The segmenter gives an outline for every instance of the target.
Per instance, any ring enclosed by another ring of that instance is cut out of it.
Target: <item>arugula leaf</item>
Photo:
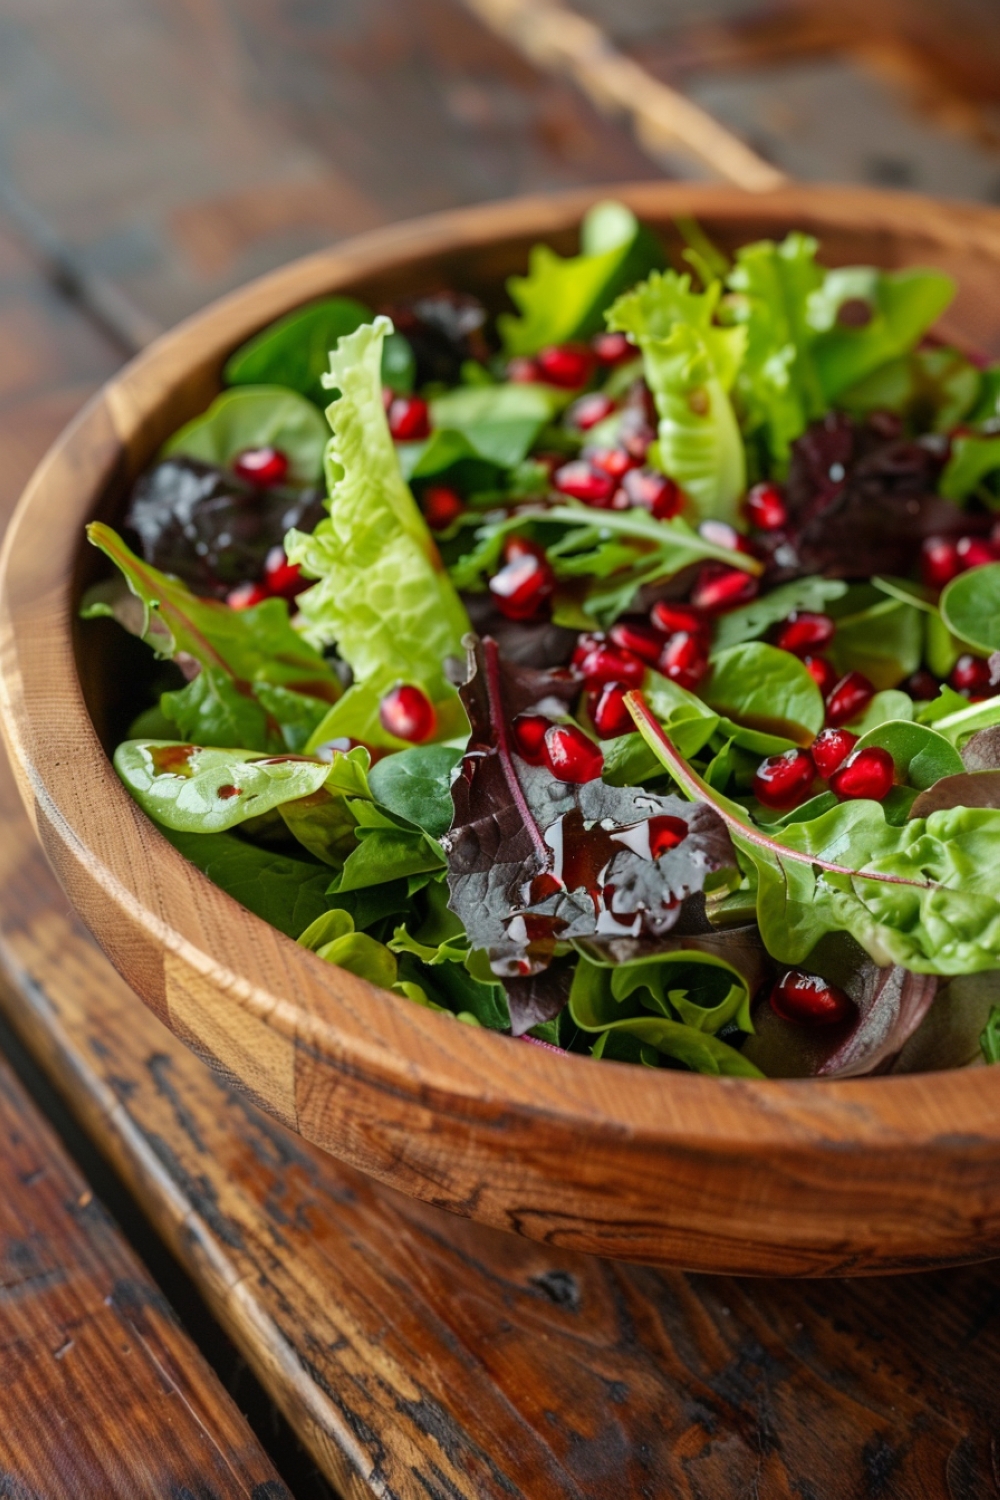
[[[944,588],[939,603],[941,617],[947,629],[961,640],[982,652],[992,652],[1000,649],[1000,563],[990,563],[959,574]]]
[[[380,364],[382,341],[393,325],[382,316],[342,340],[330,357],[328,385],[342,393],[328,410],[333,432],[326,461],[331,479],[330,515],[309,535],[292,531],[286,540],[287,557],[318,582],[297,598],[307,639],[317,646],[335,644],[354,672],[355,682],[315,732],[309,746],[345,735],[371,745],[404,748],[379,722],[379,702],[400,680],[420,687],[436,707],[438,737],[447,738],[462,731],[464,719],[458,699],[444,672],[446,659],[460,652],[462,638],[469,628],[467,616],[442,566],[437,549],[399,469],[382,402]]]
[[[827,271],[822,286],[810,295],[808,318],[816,337],[811,350],[827,405],[876,369],[910,350],[948,308],[956,292],[954,280],[940,271],[911,268],[889,271],[856,265]],[[855,321],[849,314],[856,309],[859,315]]]
[[[847,591],[847,584],[841,580],[808,575],[777,586],[750,603],[718,617],[715,623],[714,645],[717,651],[763,636],[770,627],[782,621],[793,611],[825,612],[833,601],[839,600]]]
[[[268,384],[285,387],[297,392],[324,409],[330,399],[321,379],[329,367],[329,352],[339,340],[370,320],[372,315],[368,308],[351,298],[333,297],[312,303],[275,321],[239,348],[229,359],[224,369],[225,384],[232,386]]]
[[[786,651],[759,641],[751,641],[729,648],[714,655],[711,675],[703,690],[705,700],[714,711],[748,728],[784,738],[800,745],[809,745],[823,726],[825,715],[823,699],[815,680],[799,658]]]
[[[276,385],[259,385],[223,392],[202,415],[185,424],[163,445],[162,456],[182,455],[225,468],[230,467],[237,455],[246,449],[273,446],[286,454],[290,462],[289,477],[299,484],[313,484],[321,478],[327,430],[322,417],[311,403],[295,392]]]
[[[255,846],[234,834],[224,833],[203,834],[183,832],[164,827],[160,829],[171,844],[214,883],[251,912],[295,940],[329,905],[326,893],[329,882],[329,871],[323,867]]]
[[[655,272],[643,284],[618,299],[607,314],[608,327],[627,333],[643,352],[645,375],[659,413],[658,448],[663,471],[683,488],[702,517],[735,520],[738,502],[746,487],[746,462],[743,441],[729,395],[746,354],[747,332],[742,327],[720,328],[712,324],[722,287],[715,282],[703,293],[692,292],[690,276]]]
[[[584,218],[581,230],[581,254],[564,259],[542,244],[532,248],[527,277],[509,277],[506,288],[520,315],[500,314],[497,324],[507,356],[530,356],[547,346],[587,337],[602,328],[602,313],[619,293],[665,262],[660,244],[623,205],[611,202],[595,205]]]
[[[290,755],[263,757],[253,751],[207,748],[173,742],[123,740],[114,753],[114,766],[120,778],[144,811],[158,824],[183,832],[212,833],[224,831],[279,806],[284,802],[319,791],[330,769],[324,763]]]
[[[989,1065],[1000,1063],[1000,1006],[994,1005],[991,1009],[986,1025],[980,1037],[980,1045],[984,1061]]]
[[[443,745],[420,746],[382,758],[370,769],[368,782],[375,799],[390,812],[399,815],[436,838],[447,832],[452,820],[451,773],[462,758],[459,750]]]

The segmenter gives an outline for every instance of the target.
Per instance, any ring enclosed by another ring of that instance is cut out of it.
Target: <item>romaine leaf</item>
[[[608,314],[608,327],[627,333],[643,352],[646,379],[659,411],[658,445],[661,468],[683,488],[701,516],[733,521],[746,484],[746,461],[743,441],[729,395],[746,353],[747,333],[743,327],[715,327],[712,322],[722,288],[715,282],[704,294],[691,291],[690,276],[655,272],[641,286],[619,298]]]
[[[809,745],[823,726],[825,713],[823,699],[815,680],[801,661],[791,653],[759,641],[751,641],[729,648],[714,655],[711,675],[703,691],[704,699],[714,711],[748,728],[784,738],[800,745]]]
[[[857,266],[828,270],[821,287],[809,297],[808,321],[816,336],[811,350],[827,405],[876,369],[911,349],[946,310],[956,293],[953,279],[940,271],[911,268],[886,272],[872,267]]]
[[[437,549],[399,469],[382,402],[380,368],[382,341],[393,325],[382,316],[341,341],[330,357],[329,385],[341,394],[327,411],[334,431],[326,458],[331,481],[330,515],[309,535],[292,531],[286,540],[288,558],[318,582],[297,598],[307,639],[317,646],[335,644],[352,669],[356,681],[316,731],[309,746],[345,735],[371,745],[404,748],[379,722],[379,702],[400,681],[421,687],[436,707],[438,737],[447,738],[462,731],[464,717],[456,694],[445,673],[445,660],[460,653],[462,638],[469,628],[466,613],[441,563]]]
[[[330,770],[324,763],[290,755],[264,757],[246,750],[206,748],[176,742],[123,740],[114,753],[114,766],[125,785],[144,811],[158,824],[183,832],[212,833],[224,831],[296,798],[318,791]]]
[[[589,210],[581,227],[581,254],[564,259],[542,244],[532,249],[527,277],[510,277],[506,288],[520,315],[501,314],[497,321],[505,351],[510,356],[530,356],[547,346],[589,336],[602,328],[602,313],[619,293],[664,263],[663,251],[655,237],[639,224],[632,212],[618,203],[602,203]]]
[[[230,357],[223,371],[226,385],[238,386],[268,384],[285,387],[297,392],[324,409],[330,399],[321,379],[329,368],[329,352],[341,339],[372,318],[367,307],[351,298],[335,297],[315,302],[278,319],[248,341]]]
[[[204,834],[183,832],[164,827],[162,831],[171,844],[215,884],[253,913],[294,940],[330,906],[326,893],[330,878],[329,869],[256,846],[233,834],[225,833]]]
[[[162,456],[182,455],[227,469],[243,450],[271,446],[284,452],[290,461],[289,476],[296,483],[314,484],[321,478],[324,452],[328,433],[322,417],[313,404],[295,392],[276,385],[245,386],[222,393],[203,414],[184,425],[163,445]]]

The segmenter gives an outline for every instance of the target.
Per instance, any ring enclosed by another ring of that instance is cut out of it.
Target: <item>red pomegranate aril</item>
[[[652,607],[650,617],[653,626],[668,636],[681,632],[696,635],[709,633],[710,627],[708,621],[697,611],[686,604],[666,600],[655,603]]]
[[[991,672],[987,660],[966,653],[959,657],[949,677],[949,684],[955,691],[966,695],[977,696],[989,695],[991,688]]]
[[[869,746],[853,752],[829,778],[830,788],[840,800],[866,799],[881,801],[886,797],[894,784],[895,774],[894,762],[889,752],[880,747]]]
[[[234,587],[226,597],[226,602],[231,609],[240,610],[251,608],[271,597],[266,589],[257,582],[244,582]]]
[[[390,433],[394,441],[399,442],[419,441],[429,436],[431,430],[428,404],[419,396],[395,396],[388,410],[388,420]]]
[[[574,402],[567,413],[567,420],[580,431],[588,431],[613,413],[616,408],[613,400],[601,392],[591,392]]]
[[[583,458],[602,472],[617,480],[621,480],[624,475],[636,465],[635,459],[623,448],[584,448]]]
[[[665,644],[665,635],[654,627],[645,624],[622,621],[613,625],[609,633],[609,638],[612,644],[620,649],[639,657],[651,665],[655,665],[659,659]]]
[[[659,660],[658,669],[663,675],[689,691],[694,691],[707,673],[709,664],[706,643],[703,636],[681,631],[671,636],[664,647]]]
[[[638,352],[635,346],[630,343],[626,335],[621,332],[606,332],[595,335],[591,342],[591,347],[599,363],[604,366],[611,367],[636,356]]]
[[[591,652],[606,644],[607,638],[603,632],[583,632],[578,637],[571,660],[571,666],[577,669],[581,667],[583,662]]]
[[[584,460],[575,460],[561,466],[551,478],[556,490],[586,504],[602,508],[608,505],[615,491],[615,480],[609,475]]]
[[[909,677],[902,686],[914,700],[922,702],[931,701],[939,696],[940,686],[937,678],[929,671],[925,669],[920,669]]]
[[[717,546],[745,553],[750,553],[751,549],[747,541],[734,527],[723,521],[709,519],[700,523],[697,529],[700,535],[706,540]]]
[[[786,524],[789,516],[782,492],[774,485],[766,482],[753,486],[745,498],[743,509],[749,523],[759,530],[768,531],[781,530]]]
[[[873,684],[862,674],[853,670],[840,678],[826,699],[826,723],[830,726],[837,727],[850,722],[861,714],[875,695],[876,690]]]
[[[676,516],[683,507],[684,495],[678,485],[671,479],[650,469],[632,468],[623,476],[621,487],[630,506],[645,509],[657,520],[669,520]]]
[[[544,762],[553,775],[564,782],[578,784],[599,778],[603,768],[603,756],[598,745],[574,724],[551,724],[545,735],[543,745]]]
[[[299,566],[288,561],[283,546],[278,545],[270,549],[265,560],[264,573],[264,584],[268,592],[273,595],[291,599],[308,586],[307,580],[303,579]]]
[[[540,380],[546,383],[568,389],[577,389],[590,379],[595,363],[595,355],[584,346],[568,344],[544,348],[536,357]]]
[[[955,544],[956,553],[962,570],[967,570],[985,565],[997,561],[997,552],[988,538],[973,536],[962,536]]]
[[[634,408],[624,411],[618,431],[618,441],[639,464],[644,463],[650,446],[655,439],[656,431],[642,410]]]
[[[505,563],[509,563],[517,559],[528,555],[545,562],[545,552],[542,546],[529,537],[517,534],[513,534],[504,541],[502,555]]]
[[[629,690],[626,685],[614,682],[588,693],[588,708],[592,722],[600,738],[604,740],[615,738],[630,732],[636,727],[624,702],[625,694]]]
[[[551,597],[554,587],[554,579],[551,568],[546,561],[529,552],[514,558],[489,580],[489,589],[496,606],[505,617],[517,621],[529,620],[539,616]]]
[[[782,1019],[797,1025],[820,1026],[837,1025],[847,1020],[857,1011],[854,1003],[844,991],[820,976],[794,969],[786,972],[775,985],[770,996],[771,1009]]]
[[[286,480],[289,470],[289,460],[285,452],[268,445],[244,450],[237,455],[232,464],[233,472],[241,479],[260,486],[267,487],[281,485]]]
[[[508,381],[514,383],[539,383],[542,378],[540,368],[536,359],[521,356],[511,359],[508,363],[506,369],[506,376]]]
[[[835,622],[825,614],[808,611],[795,611],[777,627],[774,640],[776,646],[793,654],[802,656],[822,650],[831,643],[836,631]]]
[[[858,742],[858,736],[843,728],[826,727],[822,730],[809,748],[817,770],[822,779],[827,779],[841,766]]]
[[[389,733],[402,740],[416,744],[422,743],[433,735],[436,725],[435,709],[426,694],[419,688],[411,684],[399,684],[383,697],[379,706],[379,717],[382,727]]]
[[[705,564],[700,571],[697,581],[691,593],[691,603],[696,608],[710,613],[722,613],[740,606],[755,598],[759,590],[758,579],[746,572],[720,564]]]
[[[941,589],[962,571],[962,564],[959,558],[956,544],[951,538],[931,537],[924,541],[921,548],[921,576],[927,586],[936,589]]]
[[[762,761],[754,777],[752,785],[753,794],[762,805],[777,810],[785,810],[796,806],[808,795],[816,775],[816,768],[810,753],[802,749],[793,749],[779,754],[768,757]]]
[[[543,762],[543,749],[545,736],[553,721],[541,714],[524,713],[516,716],[512,723],[512,731],[517,751],[529,764],[538,765]]]
[[[632,689],[640,687],[645,677],[646,663],[639,657],[628,651],[616,649],[609,645],[599,645],[585,656],[579,669],[589,690],[613,682],[621,683]]]
[[[807,655],[802,658],[803,664],[816,682],[824,699],[828,696],[839,680],[840,676],[837,670],[826,657]]]
[[[463,512],[465,508],[462,498],[456,491],[446,486],[432,485],[425,490],[422,497],[422,507],[424,516],[430,528],[436,531],[442,531],[448,528]]]
[[[689,829],[687,824],[683,819],[668,815],[660,815],[652,818],[647,822],[651,856],[654,860],[680,845],[688,835]]]

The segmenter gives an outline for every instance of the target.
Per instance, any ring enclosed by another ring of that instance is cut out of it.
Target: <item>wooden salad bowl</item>
[[[319,295],[349,291],[374,304],[444,286],[472,290],[498,306],[507,274],[524,268],[529,247],[539,239],[570,252],[583,211],[606,192],[586,191],[448,213],[370,234],[297,262],[216,303],[152,345],[96,396],[50,452],[23,495],[0,558],[0,714],[25,805],[68,896],[122,975],[159,1018],[243,1092],[307,1139],[402,1191],[463,1215],[560,1246],[609,1256],[715,1272],[824,1275],[910,1269],[1000,1254],[1000,1074],[989,1068],[844,1081],[718,1079],[557,1054],[432,1013],[325,963],[237,905],[172,848],[122,788],[110,764],[111,729],[136,646],[107,622],[77,622],[81,591],[101,572],[102,558],[82,540],[86,521],[117,517],[131,482],[171,433],[213,399],[226,355],[272,319]],[[759,197],[707,186],[653,183],[613,189],[642,219],[665,230],[677,214],[693,214],[726,246],[799,227],[819,235],[827,261],[934,265],[952,272],[961,287],[944,331],[993,357],[1000,356],[1000,211],[853,189],[790,187]]]

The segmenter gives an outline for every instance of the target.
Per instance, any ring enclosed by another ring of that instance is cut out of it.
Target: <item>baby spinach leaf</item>
[[[832,601],[839,600],[847,592],[847,584],[840,579],[828,579],[821,576],[806,576],[777,586],[750,603],[718,617],[715,624],[714,647],[719,650],[761,637],[774,625],[782,621],[794,611],[825,612]]]
[[[697,755],[717,733],[739,748],[758,755],[776,754],[793,747],[795,741],[785,735],[769,733],[736,722],[712,709],[706,702],[677,684],[651,670],[646,677],[644,688],[648,702],[677,747],[686,758]]]
[[[225,468],[244,450],[272,445],[286,454],[290,462],[289,477],[299,484],[314,484],[321,478],[328,432],[322,416],[311,403],[292,391],[276,385],[242,387],[222,393],[204,414],[185,424],[164,445],[162,456],[182,455]]]
[[[746,642],[717,653],[713,660],[712,672],[704,691],[705,700],[714,711],[749,728],[803,745],[810,744],[823,725],[825,713],[823,700],[815,681],[801,661],[790,653],[762,642]]]
[[[546,346],[586,337],[601,330],[603,312],[618,294],[664,263],[660,244],[623,205],[610,202],[596,205],[585,217],[581,231],[581,254],[564,259],[542,244],[532,248],[527,277],[510,277],[506,288],[520,315],[501,314],[497,321],[505,351],[510,356],[533,355]]]
[[[296,939],[330,905],[325,891],[329,883],[329,871],[320,866],[259,847],[229,833],[188,833],[165,827],[161,830],[171,844],[215,884],[254,914],[291,938]]]
[[[451,796],[451,773],[462,757],[459,750],[442,744],[415,747],[383,758],[372,767],[368,779],[373,796],[384,807],[435,837],[443,835],[450,827],[453,811]]]
[[[359,826],[357,830],[357,844],[344,863],[340,876],[331,889],[332,893],[349,892],[410,876],[443,872],[446,864],[439,844],[419,830],[401,828],[383,819],[383,826]]]
[[[340,338],[352,333],[373,316],[368,308],[351,298],[333,297],[312,303],[277,320],[252,338],[231,356],[224,369],[224,380],[229,386],[273,385],[291,388],[323,409],[329,403],[329,394],[324,387],[322,378],[329,368],[329,354]]]
[[[949,583],[942,593],[939,606],[943,623],[956,636],[977,650],[988,653],[1000,649],[1000,563],[989,563],[960,574]]]
[[[892,721],[905,721],[914,719],[914,703],[907,693],[898,689],[887,689],[875,694],[863,712],[848,726],[852,732],[861,736],[880,725]]]
[[[878,690],[895,688],[900,682],[917,670],[921,662],[924,638],[921,608],[900,598],[883,598],[853,613],[838,617],[836,634],[827,653],[841,675],[856,670],[868,677]]]
[[[297,598],[306,637],[317,646],[335,644],[354,672],[354,684],[317,729],[309,746],[345,735],[370,745],[406,748],[379,722],[380,699],[398,682],[413,683],[426,693],[436,708],[438,737],[447,738],[463,730],[464,718],[456,693],[445,675],[445,661],[459,652],[469,620],[442,566],[437,548],[399,470],[382,403],[380,376],[381,346],[392,325],[382,316],[341,341],[331,356],[328,384],[342,393],[328,410],[333,431],[327,461],[331,482],[330,516],[309,535],[291,531],[286,541],[287,556],[318,582]]]
[[[982,436],[972,434],[955,437],[952,442],[951,455],[940,480],[940,493],[949,499],[961,502],[976,493],[985,480],[1000,470],[1000,435]],[[996,497],[991,497],[992,504],[997,505]]]
[[[915,723],[895,720],[887,722],[871,729],[862,736],[857,746],[858,750],[872,746],[883,748],[892,756],[898,778],[921,792],[931,787],[942,778],[954,776],[964,770],[962,760],[954,746],[942,735],[929,727]]]
[[[263,757],[254,752],[237,749],[221,749],[159,741],[123,741],[114,754],[115,769],[139,805],[156,823],[183,832],[212,833],[224,831],[296,798],[309,795],[322,787],[329,769],[324,763],[290,755]]]

